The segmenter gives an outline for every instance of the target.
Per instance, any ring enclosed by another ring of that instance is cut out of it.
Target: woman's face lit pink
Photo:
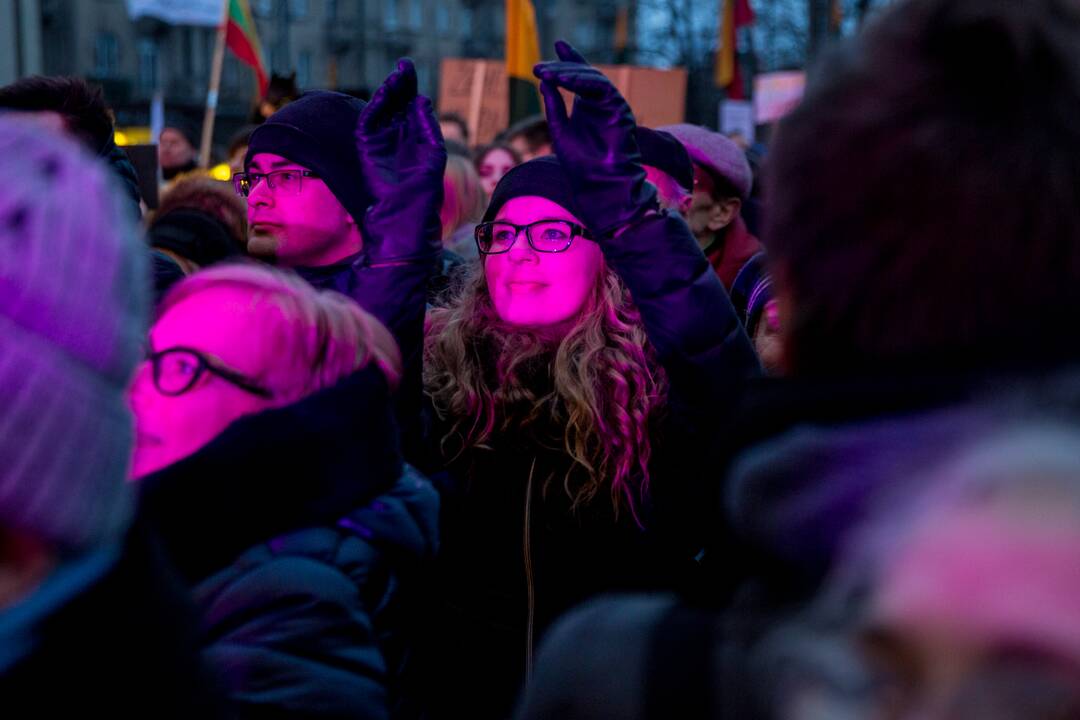
[[[513,325],[542,327],[560,323],[579,314],[593,289],[603,265],[601,250],[593,241],[579,237],[574,239],[569,249],[560,253],[539,253],[532,249],[522,231],[507,253],[484,256],[485,277],[497,314],[503,321]],[[539,196],[526,196],[511,199],[499,210],[496,219],[522,226],[543,219],[563,220],[581,224],[577,218],[560,205]]]
[[[488,197],[490,197],[499,181],[507,172],[515,166],[513,156],[503,148],[497,148],[488,152],[482,159],[477,169],[482,186]]]
[[[131,475],[137,478],[165,467],[195,452],[240,417],[266,409],[273,404],[272,400],[249,392],[212,373],[204,372],[192,388],[178,396],[164,395],[158,391],[153,381],[151,363],[145,361],[137,372],[131,391],[131,403],[136,422],[137,435]],[[155,323],[150,333],[150,346],[155,352],[175,347],[186,347],[200,351],[217,364],[263,386],[274,348],[272,333],[267,332],[267,313],[279,312],[250,293],[236,288],[219,287],[207,289],[182,300],[170,309]]]

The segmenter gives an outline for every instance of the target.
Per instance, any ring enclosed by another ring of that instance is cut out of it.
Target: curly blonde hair
[[[607,485],[616,516],[625,507],[640,526],[639,508],[648,488],[651,451],[650,426],[665,403],[667,381],[644,330],[638,310],[618,276],[603,265],[585,306],[564,335],[554,338],[552,332],[510,326],[498,319],[482,271],[479,267],[450,306],[429,314],[425,347],[424,382],[438,416],[450,426],[440,445],[444,456],[453,461],[472,450],[490,450],[489,440],[502,431],[563,427],[562,446],[572,463],[561,481],[574,510],[591,502]],[[555,477],[545,479],[545,492]]]

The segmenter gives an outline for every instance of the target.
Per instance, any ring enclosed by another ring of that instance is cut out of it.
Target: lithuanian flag
[[[260,96],[265,95],[268,84],[268,80],[260,44],[248,0],[227,0],[227,11],[225,16],[226,32],[226,44],[241,61],[254,69],[258,81]]]
[[[506,62],[509,85],[509,119],[510,125],[523,118],[540,113],[540,100],[538,92],[538,81],[533,74],[533,68],[540,60],[539,44],[534,7],[531,0],[506,0]]]

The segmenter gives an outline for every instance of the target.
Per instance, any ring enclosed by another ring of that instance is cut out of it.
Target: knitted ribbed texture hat
[[[0,115],[0,174],[10,181],[0,184],[0,526],[23,529],[63,547],[77,549],[118,539],[129,523],[132,506],[127,476],[133,431],[125,393],[144,340],[149,279],[144,248],[139,241],[127,208],[107,171],[69,139],[52,136],[27,123]]]
[[[316,173],[323,181],[355,221],[361,222],[373,200],[363,181],[355,138],[357,122],[366,102],[338,92],[318,90],[308,92],[276,112],[252,133],[245,161],[245,168],[249,167],[256,153],[270,153],[282,156]]]
[[[536,158],[516,166],[507,172],[500,180],[492,194],[488,207],[483,217],[483,222],[493,221],[502,206],[512,199],[525,196],[538,196],[548,199],[577,215],[574,198],[568,181],[556,156],[549,155]]]

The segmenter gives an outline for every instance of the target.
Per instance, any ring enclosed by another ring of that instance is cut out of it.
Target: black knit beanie
[[[355,221],[360,222],[373,201],[363,181],[355,139],[356,122],[367,103],[348,95],[331,91],[318,90],[308,92],[274,113],[252,133],[245,160],[245,169],[249,168],[253,157],[260,153],[278,154],[310,170],[319,176]]]
[[[525,196],[537,196],[545,198],[565,208],[580,217],[567,179],[555,155],[550,155],[537,158],[516,166],[504,175],[495,188],[488,207],[483,217],[483,222],[489,222],[494,219],[500,208],[512,199]]]
[[[635,135],[642,157],[642,164],[655,167],[673,178],[685,189],[689,191],[693,189],[694,171],[690,156],[685,147],[670,133],[639,126],[635,130]]]

